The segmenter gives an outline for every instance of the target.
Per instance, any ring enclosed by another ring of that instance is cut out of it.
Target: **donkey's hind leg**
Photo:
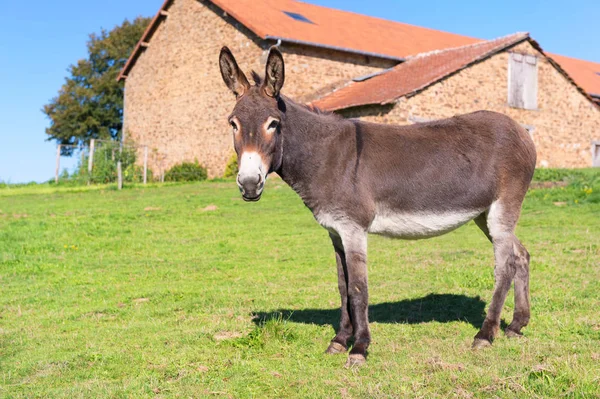
[[[510,201],[506,205],[497,200],[490,208],[486,215],[487,223],[487,232],[494,246],[495,264],[495,284],[493,296],[485,319],[482,328],[475,337],[472,348],[480,348],[491,345],[499,329],[501,312],[509,289],[518,270],[521,277],[525,274],[528,256],[527,252],[515,235],[514,231],[520,212],[520,203],[511,205]],[[519,316],[518,320],[511,331],[517,332],[528,321],[529,315],[528,307],[529,303],[528,296],[526,302],[523,297],[526,279],[522,278],[519,284],[519,289],[514,292],[519,298],[515,301],[521,306],[515,314],[523,312],[523,316]],[[481,227],[481,216],[475,221]],[[527,305],[527,312],[524,311]]]
[[[518,241],[514,244],[514,248],[516,272],[514,282],[515,308],[512,321],[505,331],[506,336],[511,337],[520,337],[522,328],[528,325],[530,317],[529,273],[530,255],[523,245]]]
[[[341,238],[337,234],[329,233],[333,244],[336,256],[338,280],[338,286],[341,298],[341,316],[339,329],[336,335],[325,352],[331,354],[343,353],[347,351],[348,347],[348,341],[353,334],[353,328],[352,321],[350,317],[350,313],[348,297],[348,275],[345,252],[343,247]]]

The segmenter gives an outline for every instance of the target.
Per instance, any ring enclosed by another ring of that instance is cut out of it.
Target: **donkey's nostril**
[[[245,191],[242,184],[240,180],[240,176],[238,173],[236,180],[237,184],[239,189],[242,194],[245,194]]]

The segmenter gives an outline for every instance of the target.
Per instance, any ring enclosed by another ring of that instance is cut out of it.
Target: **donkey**
[[[447,233],[473,220],[493,244],[495,259],[495,287],[487,315],[471,346],[476,349],[490,346],[499,329],[501,310],[514,278],[515,309],[513,320],[504,332],[508,337],[520,336],[530,317],[529,280],[529,253],[514,234],[524,197],[532,178],[536,162],[535,146],[526,130],[507,116],[495,112],[481,111],[437,121],[406,126],[385,125],[343,118],[295,102],[281,94],[285,73],[283,56],[275,46],[269,50],[264,79],[252,72],[254,85],[250,84],[228,47],[222,47],[219,63],[223,80],[236,97],[235,107],[228,120],[233,132],[233,140],[239,163],[238,186],[245,201],[259,201],[268,175],[275,171],[302,199],[320,225],[328,230],[335,251],[341,306],[340,328],[325,353],[345,353],[352,335],[354,341],[346,366],[362,365],[366,360],[367,350],[371,339],[368,322],[367,234],[372,233],[405,239],[429,238]]]

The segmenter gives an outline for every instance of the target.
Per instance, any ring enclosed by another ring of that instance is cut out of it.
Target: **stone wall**
[[[345,116],[360,118],[376,122],[406,124],[424,120],[446,118],[454,115],[485,109],[504,113],[529,128],[537,148],[538,158],[538,166],[553,167],[588,167],[592,165],[591,142],[600,139],[600,110],[585,97],[528,42],[524,42],[510,49],[463,70],[431,86],[411,98],[403,98],[393,105],[359,107],[340,112]],[[508,73],[509,51],[538,56],[538,110],[528,110],[513,108],[508,105]]]
[[[221,175],[233,150],[231,132],[226,119],[234,105],[234,98],[222,81],[218,65],[218,57],[221,46],[227,45],[235,55],[239,65],[248,74],[253,68],[262,75],[268,47],[273,44],[260,39],[207,0],[175,0],[168,11],[169,15],[160,25],[151,39],[149,45],[139,57],[127,77],[125,86],[124,125],[126,139],[141,145],[149,145],[149,165],[155,174],[185,160],[197,160],[206,166],[211,177]],[[281,47],[286,62],[286,81],[283,93],[301,101],[309,101],[346,83],[353,78],[393,66],[392,61],[283,43]]]

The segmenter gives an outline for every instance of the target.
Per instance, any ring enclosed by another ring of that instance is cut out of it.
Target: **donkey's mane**
[[[286,96],[282,96],[288,104],[289,103],[295,106],[305,110],[311,113],[319,116],[332,118],[335,119],[345,119],[341,115],[333,113],[333,112],[321,109],[309,103],[308,104],[302,103],[297,102],[290,98]]]
[[[252,70],[251,73],[252,80],[253,80],[256,86],[258,86],[262,85],[263,79],[256,71]]]
[[[298,104],[302,107],[313,113],[320,115],[329,116],[340,116],[330,111],[324,110],[313,105],[309,103],[307,104]]]

